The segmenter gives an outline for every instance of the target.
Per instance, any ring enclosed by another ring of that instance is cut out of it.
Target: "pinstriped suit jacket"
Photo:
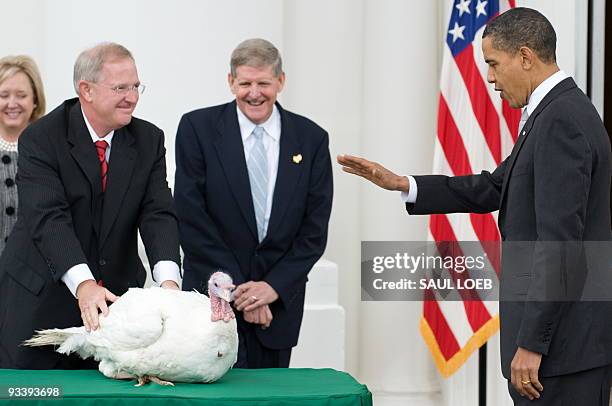
[[[122,294],[130,287],[142,286],[145,279],[145,270],[138,256],[137,236],[140,231],[151,265],[165,259],[179,263],[178,227],[171,194],[166,181],[165,151],[162,131],[150,123],[134,118],[129,125],[115,131],[111,152],[106,192],[102,194],[99,160],[84,121],[78,99],[72,99],[65,102],[53,111],[27,128],[20,138],[17,182],[19,190],[20,216],[0,260],[0,367],[41,369],[61,366],[62,358],[50,349],[31,349],[19,346],[38,329],[77,326],[82,324],[76,300],[61,281],[62,275],[75,264],[87,263],[96,279],[103,279],[106,287],[115,294]]]

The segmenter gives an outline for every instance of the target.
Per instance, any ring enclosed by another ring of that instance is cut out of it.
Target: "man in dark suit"
[[[235,296],[240,341],[237,368],[288,367],[292,349],[297,343],[303,312],[307,273],[324,252],[332,200],[332,175],[327,133],[312,121],[283,109],[276,101],[277,94],[282,90],[285,78],[278,50],[266,40],[253,39],[242,42],[233,52],[228,83],[236,99],[232,102],[187,113],[181,118],[176,139],[176,170],[175,193],[182,247],[185,255],[183,289],[205,291],[208,276],[219,268],[230,272],[237,286]]]
[[[555,55],[556,35],[549,21],[534,9],[515,8],[493,19],[484,31],[482,45],[484,57],[489,66],[488,80],[514,108],[524,107],[519,137],[509,157],[492,173],[484,171],[478,175],[453,177],[439,176],[400,177],[379,165],[358,157],[340,156],[338,161],[346,172],[361,176],[386,189],[402,191],[409,214],[499,211],[499,226],[504,243],[502,264],[500,309],[502,372],[509,381],[509,392],[517,405],[527,404],[538,397],[537,404],[608,405],[610,386],[608,374],[612,363],[612,291],[604,292],[604,296],[590,296],[593,291],[587,280],[597,278],[598,283],[610,282],[610,192],[611,156],[609,138],[598,114],[588,99],[570,78],[557,67]],[[593,254],[593,246],[604,248]]]
[[[52,348],[29,348],[20,345],[37,330],[84,325],[88,330],[98,328],[98,312],[108,313],[107,301],[113,301],[130,287],[143,287],[146,273],[138,255],[138,231],[140,231],[155,278],[165,287],[178,289],[179,271],[178,227],[171,194],[166,181],[165,151],[162,131],[150,123],[131,117],[144,86],[140,83],[133,57],[122,45],[110,43],[99,45],[82,53],[75,63],[74,86],[80,98],[67,101],[26,129],[20,138],[17,182],[19,187],[20,216],[0,261],[0,368],[34,369],[94,367],[94,362],[83,362],[74,356],[68,357],[55,353]]]

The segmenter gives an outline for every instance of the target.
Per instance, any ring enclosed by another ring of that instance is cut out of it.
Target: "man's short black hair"
[[[490,21],[485,28],[483,35],[483,39],[491,36],[493,48],[512,54],[518,52],[521,47],[525,46],[533,50],[540,59],[546,63],[551,63],[556,62],[556,34],[554,28],[546,17],[539,12],[533,9],[519,7],[521,8],[513,8],[501,14]]]

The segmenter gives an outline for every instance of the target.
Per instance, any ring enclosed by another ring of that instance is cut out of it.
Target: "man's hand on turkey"
[[[180,290],[180,289],[177,283],[173,280],[164,280],[159,286],[165,289]]]
[[[237,326],[233,311],[229,303],[234,285],[230,276],[222,272],[214,272],[208,283],[208,297],[196,291],[186,292],[155,287],[145,289],[131,288],[118,298],[91,280],[79,286],[79,302],[84,301],[84,309],[93,309],[99,328],[90,331],[83,327],[75,327],[37,331],[35,336],[23,343],[33,347],[53,345],[56,351],[63,354],[75,353],[82,358],[93,358],[99,362],[99,369],[105,376],[115,379],[137,379],[140,385],[150,381],[163,385],[170,385],[174,382],[214,382],[226,373],[237,360],[238,344]],[[97,315],[97,307],[109,298],[117,301],[108,307],[104,307],[104,314]]]
[[[119,298],[107,289],[99,285],[93,280],[86,280],[79,284],[77,291],[78,305],[81,312],[81,316],[84,325],[87,332],[98,329],[99,325],[99,319],[98,315],[100,310],[104,316],[107,316],[109,311],[108,309],[107,302],[114,302]]]

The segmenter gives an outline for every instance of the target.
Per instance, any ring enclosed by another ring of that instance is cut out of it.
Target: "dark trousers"
[[[77,354],[71,354],[68,356],[63,356],[58,364],[54,369],[98,369],[99,362],[95,361],[92,357],[84,360],[80,358]]]
[[[32,369],[36,370],[45,369],[60,369],[64,370],[85,369],[98,369],[98,362],[90,358],[83,360],[76,354],[65,355],[55,352],[53,346],[33,348],[26,348],[21,351],[27,351],[27,355],[18,360],[12,360],[0,344],[0,368],[5,369]]]
[[[234,368],[246,368],[250,369],[265,368],[288,368],[289,366],[292,349],[271,349],[262,345],[256,335],[255,329],[262,327],[250,323],[242,322],[238,323],[239,345],[237,362],[235,363]]]
[[[542,406],[546,405],[557,406],[609,406],[612,371],[612,366],[605,366],[589,370],[566,375],[544,378],[539,378],[544,388],[539,399],[530,400],[526,397],[522,397],[508,381],[509,391],[515,406]]]

